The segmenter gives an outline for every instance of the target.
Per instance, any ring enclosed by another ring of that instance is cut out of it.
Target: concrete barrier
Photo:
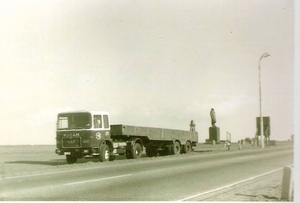
[[[293,184],[293,168],[291,167],[284,167],[282,183],[282,187],[281,200],[285,200],[290,201],[292,200]]]

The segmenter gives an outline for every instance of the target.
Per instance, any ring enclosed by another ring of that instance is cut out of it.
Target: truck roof
[[[106,111],[102,111],[90,110],[76,110],[72,111],[61,112],[58,114],[62,114],[77,113],[90,113],[94,115],[100,115],[105,114],[109,115],[110,114]]]

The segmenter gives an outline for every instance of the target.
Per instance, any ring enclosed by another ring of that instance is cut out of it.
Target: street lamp
[[[260,113],[260,127],[261,143],[261,147],[264,148],[264,142],[263,127],[262,109],[262,105],[261,92],[261,74],[260,72],[261,68],[260,63],[263,57],[264,58],[270,56],[268,53],[264,53],[260,58],[259,61],[259,97]]]

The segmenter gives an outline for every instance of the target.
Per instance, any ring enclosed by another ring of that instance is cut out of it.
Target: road
[[[293,149],[289,148],[271,148],[239,151],[227,151],[216,153],[194,153],[186,155],[145,158],[134,160],[116,160],[112,162],[99,163],[97,162],[83,161],[73,165],[65,165],[58,161],[53,164],[45,165],[44,162],[32,162],[32,170],[14,174],[4,175],[0,178],[0,200],[5,201],[15,201],[20,200],[27,201],[54,201],[58,200],[69,201],[83,200],[88,201],[181,201],[197,200],[197,197],[206,192],[257,176],[272,171],[277,170],[285,166],[293,164]],[[6,164],[18,164],[21,166],[31,162],[28,161],[8,162],[7,160]],[[35,170],[34,167],[38,167],[44,163],[43,170]]]

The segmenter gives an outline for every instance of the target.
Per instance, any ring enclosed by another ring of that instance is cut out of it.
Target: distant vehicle
[[[75,111],[73,112],[69,112],[59,113],[57,119],[56,142],[56,154],[61,155],[66,155],[66,159],[68,163],[75,163],[78,158],[82,158],[86,156],[94,157],[98,157],[101,162],[114,160],[117,155],[125,155],[127,159],[133,159],[140,158],[145,147],[148,158],[158,155],[164,155],[186,153],[190,153],[198,142],[198,134],[193,128],[189,131],[159,128],[134,126],[121,124],[115,125],[110,125],[110,118],[108,112],[98,111]]]

